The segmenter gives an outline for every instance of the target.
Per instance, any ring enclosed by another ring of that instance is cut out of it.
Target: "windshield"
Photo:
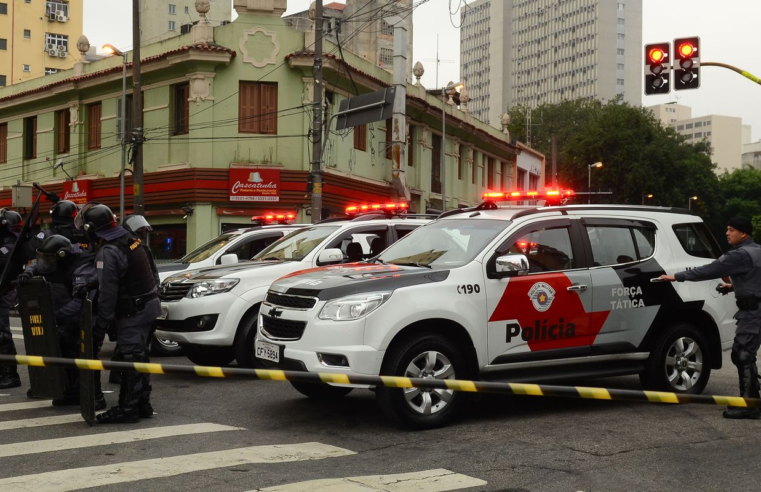
[[[423,266],[435,268],[454,268],[465,265],[471,261],[501,232],[509,225],[510,221],[498,220],[476,220],[468,219],[456,220],[452,219],[434,222],[419,228],[410,233],[384,251],[379,260],[385,263]]]
[[[200,262],[209,258],[215,253],[230,243],[238,235],[232,234],[224,234],[220,236],[194,250],[178,261],[181,263],[191,263]]]
[[[328,237],[338,230],[339,226],[331,227],[323,227],[309,227],[298,230],[280,239],[256,255],[252,260],[277,260],[300,261]]]

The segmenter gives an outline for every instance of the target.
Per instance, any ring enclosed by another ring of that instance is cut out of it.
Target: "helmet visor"
[[[133,232],[137,232],[143,228],[147,229],[148,231],[152,231],[152,227],[150,225],[144,217],[139,215],[131,215],[125,220],[125,224],[129,230]]]
[[[45,275],[55,272],[57,268],[57,259],[56,255],[52,254],[42,253],[38,251],[36,257],[36,264],[38,273]]]
[[[85,213],[93,207],[99,204],[98,202],[89,202],[83,206],[76,216],[74,220],[75,227],[79,229],[83,229],[86,222],[85,217]]]

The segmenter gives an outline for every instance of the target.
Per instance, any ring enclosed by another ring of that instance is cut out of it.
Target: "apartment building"
[[[612,99],[621,94],[629,104],[640,105],[642,100],[642,0],[477,0],[461,11],[461,77],[469,90],[471,111],[478,119],[499,127],[501,115],[510,107],[520,104],[534,107],[540,104],[580,98]]]
[[[188,32],[193,23],[198,21],[198,16],[195,7],[195,0],[141,0],[140,6],[141,38],[141,44],[146,44],[163,40]],[[210,10],[206,15],[210,23],[215,26],[231,22],[232,8],[232,2],[228,0],[210,0]]]
[[[76,52],[75,45],[83,29],[83,0],[0,0],[0,87],[55,73],[72,67],[77,62],[71,53]]]

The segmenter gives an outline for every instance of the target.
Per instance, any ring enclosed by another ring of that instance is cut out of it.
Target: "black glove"
[[[74,298],[81,300],[87,298],[89,291],[88,287],[85,283],[85,285],[76,285],[73,294]]]
[[[96,322],[92,329],[93,337],[96,342],[102,343],[109,329],[111,324],[104,325],[100,323]]]
[[[723,295],[726,295],[734,290],[732,287],[728,287],[721,285],[716,286],[716,291]]]
[[[17,285],[21,286],[27,284],[33,277],[32,273],[26,271],[22,273],[17,277]]]

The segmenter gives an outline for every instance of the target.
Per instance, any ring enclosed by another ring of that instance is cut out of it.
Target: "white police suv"
[[[159,294],[162,304],[162,318],[157,321],[156,336],[177,342],[182,345],[188,358],[196,364],[216,366],[226,365],[235,358],[240,366],[251,367],[257,365],[254,342],[256,337],[259,309],[271,283],[280,277],[305,269],[331,264],[363,261],[377,255],[394,242],[430,220],[408,215],[406,204],[386,204],[366,207],[350,207],[351,217],[328,219],[318,224],[302,228],[278,240],[255,256],[253,260],[227,266],[213,267],[178,273],[165,279],[161,285]]]
[[[684,209],[612,205],[498,206],[493,197],[479,206],[445,213],[437,220],[419,228],[366,263],[325,267],[289,275],[273,283],[260,310],[257,355],[278,368],[303,371],[424,378],[526,382],[632,374],[639,374],[645,388],[696,394],[704,389],[712,369],[722,367],[721,350],[730,347],[734,329],[734,296],[720,296],[715,289],[719,282],[653,283],[653,278],[709,263],[722,252],[701,218]],[[468,395],[445,390],[398,389],[374,387],[382,411],[400,423],[422,428],[444,425],[459,413]],[[295,388],[309,397],[340,397],[353,390],[352,386],[316,385],[293,382]],[[513,199],[536,199],[542,195],[515,192]],[[564,192],[547,192],[547,198],[562,197]]]

